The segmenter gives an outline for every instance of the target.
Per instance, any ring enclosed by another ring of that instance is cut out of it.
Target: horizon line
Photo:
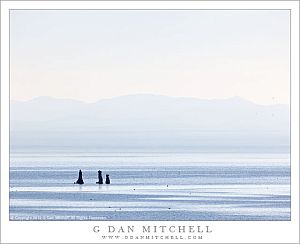
[[[290,105],[290,103],[272,103],[264,104],[256,102],[247,98],[242,97],[237,95],[221,98],[206,98],[194,97],[174,96],[166,95],[150,93],[134,93],[130,94],[122,95],[112,96],[114,97],[101,98],[93,102],[90,102],[72,98],[58,97],[44,95],[32,97],[32,98],[26,100],[22,100],[10,99],[10,102],[17,102],[24,103],[32,101],[38,99],[43,98],[47,98],[55,100],[69,100],[83,103],[88,104],[94,104],[104,100],[108,100],[125,97],[136,96],[153,96],[164,97],[182,99],[191,99],[198,100],[215,101],[226,100],[235,99],[239,99],[252,103],[256,105],[264,106],[285,105]]]

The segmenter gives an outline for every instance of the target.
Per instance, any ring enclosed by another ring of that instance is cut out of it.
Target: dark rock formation
[[[109,184],[110,184],[110,181],[109,176],[110,175],[106,174],[106,182],[104,183]]]
[[[83,171],[79,170],[79,176],[77,182],[76,180],[76,184],[84,184],[84,182],[82,176],[82,172]]]
[[[99,184],[103,184],[102,171],[99,170],[98,173],[98,182],[95,183]]]

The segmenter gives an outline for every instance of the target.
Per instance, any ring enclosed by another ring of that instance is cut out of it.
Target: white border
[[[292,153],[291,157],[292,169],[292,221],[246,221],[242,222],[234,221],[180,222],[181,225],[209,225],[213,231],[212,235],[203,235],[203,241],[195,240],[190,242],[200,243],[299,243],[299,118],[299,1],[199,1],[152,1],[117,1],[113,2],[77,1],[12,1],[1,1],[1,126],[1,243],[95,243],[104,242],[92,230],[93,226],[98,225],[103,229],[108,225],[152,225],[157,224],[170,225],[179,223],[170,221],[166,222],[131,222],[119,221],[110,222],[90,221],[70,222],[62,221],[54,222],[40,221],[36,222],[26,221],[9,221],[9,187],[8,183],[9,171],[9,59],[9,9],[91,9],[95,8],[104,9],[189,9],[195,8],[200,9],[291,9],[291,30],[292,34],[291,45],[292,49],[291,58],[291,81],[291,98],[292,117],[291,126],[291,145]],[[122,240],[113,242],[130,243],[142,243],[147,241],[135,240]],[[168,243],[181,243],[183,240],[169,240]],[[147,243],[158,242],[162,244],[162,240],[151,240]]]

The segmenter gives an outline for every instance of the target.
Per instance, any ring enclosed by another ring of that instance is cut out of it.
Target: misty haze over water
[[[24,148],[56,149],[81,148],[113,151],[117,150],[130,151],[156,150],[175,151],[257,151],[289,152],[290,138],[289,105],[259,105],[238,97],[223,99],[204,100],[191,98],[179,98],[147,94],[137,94],[101,100],[95,103],[87,103],[66,99],[58,99],[47,97],[40,97],[24,102],[11,101],[11,129],[10,136],[12,150],[20,150]]]

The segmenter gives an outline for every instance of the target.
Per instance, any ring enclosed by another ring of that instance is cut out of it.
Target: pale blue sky
[[[264,11],[238,10],[233,11],[165,10],[137,10],[133,11],[123,10],[62,11],[12,10],[11,15],[11,100],[26,100],[39,96],[50,96],[60,98],[70,98],[90,102],[105,98],[136,93],[151,93],[172,96],[204,98],[224,98],[234,96],[240,96],[260,104],[289,103],[289,11],[285,10]]]

